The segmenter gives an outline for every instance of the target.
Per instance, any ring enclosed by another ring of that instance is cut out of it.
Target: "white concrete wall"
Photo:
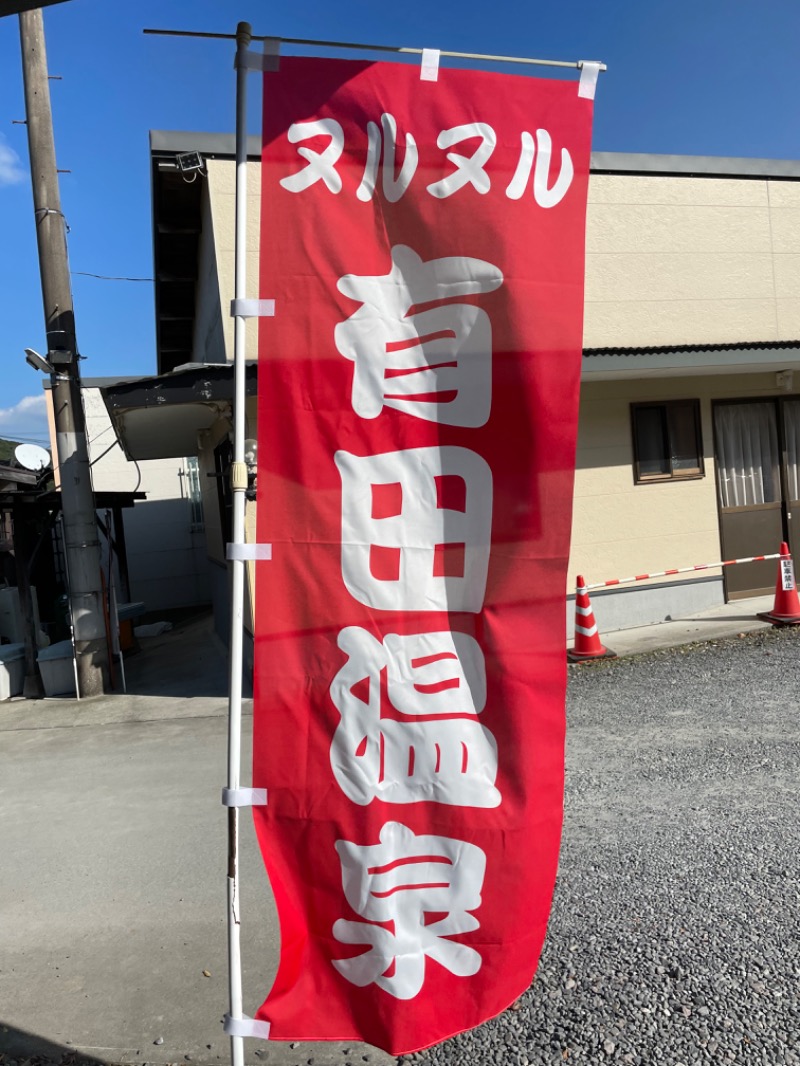
[[[124,510],[123,516],[132,599],[144,601],[147,612],[208,603],[210,599],[204,536],[203,529],[192,529],[188,486],[183,459],[139,461],[138,466],[126,459],[118,444],[104,403],[98,388],[83,388],[83,395],[94,491],[144,491],[148,498]]]

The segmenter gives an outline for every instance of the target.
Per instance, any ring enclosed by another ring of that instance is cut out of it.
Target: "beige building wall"
[[[216,296],[221,308],[221,321],[225,352],[229,361],[233,360],[234,341],[234,322],[230,315],[230,303],[234,296],[235,256],[235,166],[231,161],[208,159],[206,163],[208,193],[213,229],[218,291]],[[260,176],[260,162],[249,162],[247,166],[247,227],[248,233],[246,262],[247,298],[259,298]],[[246,327],[246,358],[255,359],[257,354],[258,319],[250,319]],[[206,291],[198,293],[198,305],[202,303]]]
[[[205,186],[206,191],[202,201],[202,224],[200,244],[198,252],[198,273],[196,289],[193,346],[193,361],[205,363],[224,363],[226,359],[225,338],[221,306],[222,296],[215,238],[219,223],[213,213],[210,191]]]
[[[584,347],[631,347],[797,339],[800,332],[800,181],[595,173],[590,176],[587,218]],[[230,160],[209,159],[199,285],[195,359],[202,361],[233,359],[233,322],[228,311],[234,292],[235,168]],[[248,223],[247,297],[258,298],[259,294],[260,163],[249,162],[247,214]],[[258,320],[248,321],[246,351],[251,359],[257,351]]]
[[[584,348],[672,347],[798,340],[800,332],[800,183],[791,181],[599,173],[591,175],[587,216]],[[578,574],[590,583],[718,561],[723,555],[720,539],[711,401],[779,396],[774,373],[725,372],[701,376],[690,372],[663,377],[623,372],[617,380],[591,381],[592,356],[584,360],[567,593],[573,592]],[[694,398],[700,401],[705,472],[703,478],[635,484],[630,403]],[[627,591],[592,600],[602,629],[604,613],[611,629],[665,617],[665,612],[698,596],[695,610],[722,596],[721,568],[624,586]],[[662,586],[681,581],[685,594]],[[660,586],[655,599],[647,601],[648,587]],[[635,609],[631,597],[639,589],[643,595]],[[699,580],[715,584],[688,591]],[[762,545],[763,553],[776,552],[778,545]]]
[[[783,394],[776,386],[774,373],[591,382],[582,385],[568,585],[567,592],[574,592],[576,575],[591,583],[721,560],[711,401],[726,399],[774,398]],[[702,478],[635,484],[630,403],[693,398],[700,401],[705,474]],[[777,551],[779,545],[762,545],[765,555]],[[689,573],[669,580],[694,580],[698,575]],[[656,584],[664,578],[640,584]],[[718,576],[721,570],[707,572]]]
[[[595,173],[590,176],[587,220],[584,347],[590,349],[764,342],[800,339],[800,181]],[[775,374],[725,373],[711,376],[640,377],[582,384],[572,540],[567,591],[572,592],[577,574],[592,582],[721,559],[710,405],[713,399],[776,396]],[[201,262],[194,358],[210,362],[233,359],[233,321],[227,311],[234,293],[235,169],[230,160],[208,160],[208,198]],[[681,398],[700,399],[706,474],[698,479],[634,485],[630,403]],[[270,296],[259,292],[258,260],[260,200],[259,163],[248,163],[248,297]],[[221,531],[210,530],[209,550],[217,566],[225,565]],[[247,326],[246,357],[256,358],[258,323],[252,319]],[[200,454],[204,472],[213,469],[213,446],[209,457],[207,442]],[[255,404],[248,407],[249,435],[255,435]],[[247,540],[255,540],[254,517],[248,509]],[[203,477],[205,493],[216,492],[213,479]],[[252,573],[247,586],[253,599]]]
[[[232,362],[234,357],[234,320],[229,313],[235,291],[235,166],[231,161],[207,159],[207,198],[204,204],[194,341],[194,360],[210,362]],[[226,550],[220,518],[216,479],[205,475],[214,472],[214,449],[230,432],[232,423],[224,418],[202,436],[198,455],[205,510],[207,517],[208,551],[215,603],[225,604],[228,598]],[[246,266],[248,298],[259,298],[260,166],[258,162],[247,163],[247,225],[248,233]],[[255,597],[253,562],[247,564],[244,617],[246,629],[252,634]],[[247,320],[245,335],[245,358],[253,361],[258,355],[258,319]],[[253,396],[246,403],[246,437],[257,437],[256,400]],[[244,540],[255,543],[255,505],[247,502]],[[228,619],[222,609],[218,632],[226,640]]]
[[[790,181],[613,174],[591,174],[587,218],[584,347],[652,346],[798,339],[800,330],[800,183]]]

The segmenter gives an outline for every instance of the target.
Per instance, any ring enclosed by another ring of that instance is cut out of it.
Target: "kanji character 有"
[[[333,736],[330,755],[335,778],[349,799],[364,806],[376,798],[393,803],[433,802],[490,809],[499,805],[502,797],[494,785],[498,770],[497,747],[493,734],[476,719],[486,704],[486,678],[483,654],[477,642],[467,634],[448,631],[407,635],[387,634],[382,643],[360,627],[347,627],[339,634],[338,645],[349,658],[332,681],[330,693],[342,719]],[[388,700],[395,711],[414,718],[411,722],[382,716],[382,671],[387,675]]]
[[[343,294],[362,303],[362,307],[333,330],[338,351],[354,363],[352,407],[362,418],[375,418],[385,406],[428,421],[467,427],[482,426],[488,419],[491,406],[492,329],[488,314],[472,304],[453,302],[461,296],[493,292],[504,282],[501,269],[483,260],[466,257],[446,257],[425,262],[410,248],[399,244],[391,249],[392,269],[386,276],[345,275],[337,284]],[[436,303],[440,304],[411,314],[414,306]]]
[[[332,961],[339,974],[360,988],[373,983],[398,999],[411,1000],[423,987],[427,959],[431,958],[457,977],[473,976],[481,968],[482,958],[476,950],[449,938],[478,929],[480,922],[469,912],[479,908],[486,863],[485,854],[479,847],[468,842],[440,836],[417,836],[403,824],[390,822],[382,826],[378,845],[360,845],[340,839],[336,844],[342,868],[342,883],[347,902],[366,922],[339,919],[334,923],[333,934],[341,943],[369,945],[369,950],[355,957]],[[445,914],[426,926],[425,913]],[[392,923],[392,929],[371,923]]]

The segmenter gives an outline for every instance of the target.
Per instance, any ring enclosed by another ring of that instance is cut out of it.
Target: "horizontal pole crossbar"
[[[423,48],[308,39],[252,35],[251,41],[275,40],[286,44],[327,48],[348,49],[405,54],[422,55]],[[582,69],[585,61],[564,61],[440,50],[439,54],[445,57],[500,62],[574,69]],[[155,29],[146,28],[142,32],[152,35],[175,36],[213,39],[236,40],[236,34],[192,31]],[[607,68],[605,64],[599,63],[599,69],[604,72]]]

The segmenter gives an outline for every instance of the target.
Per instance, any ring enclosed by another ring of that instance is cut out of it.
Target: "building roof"
[[[585,348],[583,354],[585,358],[613,355],[633,356],[642,355],[684,353],[688,352],[699,353],[723,351],[771,351],[792,350],[800,348],[800,340],[782,340],[780,341],[755,341],[728,343],[711,343],[707,344],[660,346],[622,347],[617,346],[609,347]]]
[[[749,342],[626,348],[616,347],[585,349],[583,354],[582,379],[588,381],[619,380],[630,378],[684,377],[733,373],[757,373],[778,372],[786,370],[800,372],[800,340]]]
[[[800,180],[800,161],[791,159],[775,159],[608,152],[592,152],[590,170],[594,173],[642,174],[787,180]],[[150,155],[166,156],[194,152],[210,158],[235,158],[235,134],[221,133],[152,130],[150,134]],[[252,134],[248,139],[248,156],[258,160],[261,155],[261,137]]]

